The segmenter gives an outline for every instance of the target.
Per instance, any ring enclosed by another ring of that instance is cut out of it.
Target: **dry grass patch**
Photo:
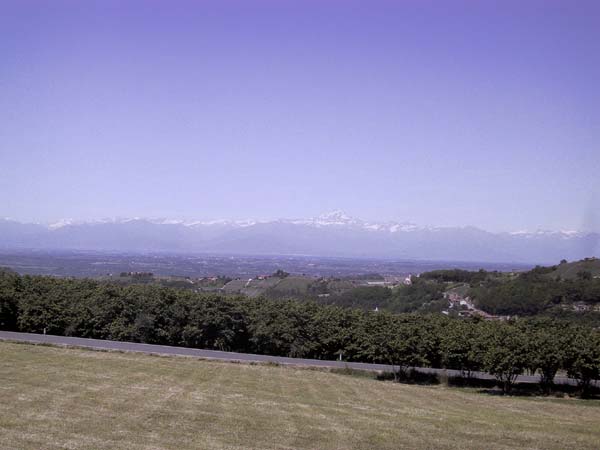
[[[283,367],[237,364],[181,358],[166,358],[135,354],[110,353],[6,343],[0,343],[0,448],[39,449],[102,449],[117,448],[140,449],[352,449],[444,448],[531,449],[597,448],[600,441],[600,407],[593,401],[496,397],[480,394],[473,390],[402,385],[324,372]]]

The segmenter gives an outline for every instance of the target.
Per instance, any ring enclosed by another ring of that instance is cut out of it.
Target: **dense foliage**
[[[478,271],[471,271],[460,269],[448,269],[444,270],[437,270],[426,272],[420,275],[420,278],[442,282],[456,282],[474,284],[482,282],[490,275],[497,275],[499,272],[488,272],[482,269]]]
[[[589,388],[591,380],[600,376],[600,334],[597,330],[544,319],[504,322],[464,321],[447,318],[441,315],[392,314],[304,302],[247,298],[195,293],[152,285],[116,285],[94,281],[25,276],[5,272],[0,274],[0,329],[127,341],[320,359],[335,359],[341,354],[344,360],[392,364],[400,371],[413,365],[451,368],[463,371],[466,375],[477,370],[485,370],[495,375],[508,391],[517,375],[527,371],[541,373],[549,387],[558,369],[565,370],[580,381],[582,389]]]
[[[469,294],[475,299],[477,305],[484,310],[494,314],[523,315],[533,315],[538,314],[560,305],[571,305],[580,303],[593,306],[600,303],[600,279],[583,276],[571,279],[550,278],[541,268],[520,274],[507,280],[501,279],[491,279],[473,288]]]
[[[386,287],[378,286],[359,286],[321,299],[320,302],[327,304],[353,308],[359,308],[367,310],[382,309],[391,309],[392,290]]]
[[[420,312],[424,313],[441,311],[448,304],[443,298],[443,294],[447,287],[444,283],[437,281],[431,281],[414,277],[412,284],[398,286],[393,289],[379,286],[359,286],[322,299],[316,298],[320,303],[369,310],[383,310],[395,313],[401,313]]]
[[[454,285],[463,284],[467,289],[465,294],[472,298],[476,306],[486,312],[497,315],[524,316],[544,315],[569,318],[582,323],[600,324],[600,312],[600,278],[585,267],[597,267],[596,259],[590,259],[568,264],[564,260],[560,265],[545,267],[538,266],[529,271],[518,273],[487,272],[483,270],[471,271],[457,269],[432,271],[421,274],[417,282],[419,292],[423,294],[425,287],[432,292],[442,292]],[[424,306],[418,306],[419,295],[417,296],[410,311],[424,311]],[[585,314],[571,314],[574,312],[585,312]],[[397,293],[402,295],[402,289]],[[432,302],[425,297],[425,301]],[[435,310],[429,307],[429,311]]]

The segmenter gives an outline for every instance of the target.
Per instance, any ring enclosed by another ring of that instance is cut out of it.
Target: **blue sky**
[[[336,208],[365,219],[410,221],[425,225],[474,225],[490,230],[600,228],[595,218],[600,202],[600,1],[426,1],[368,2],[308,1],[138,1],[2,1],[0,13],[0,215],[27,221],[143,216],[190,219],[308,217]]]

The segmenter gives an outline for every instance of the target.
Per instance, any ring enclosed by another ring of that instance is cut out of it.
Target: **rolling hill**
[[[582,260],[568,263],[564,263],[557,265],[555,270],[548,275],[554,277],[559,277],[565,279],[573,279],[578,277],[580,273],[588,272],[593,277],[600,277],[600,259],[596,258],[586,258]]]

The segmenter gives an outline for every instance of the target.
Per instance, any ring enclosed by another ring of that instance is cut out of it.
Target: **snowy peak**
[[[142,225],[169,226],[173,228],[180,227],[191,230],[232,230],[244,228],[252,228],[258,225],[298,225],[317,228],[346,229],[358,232],[367,232],[371,234],[381,233],[396,235],[405,234],[412,235],[425,232],[448,232],[453,231],[486,233],[485,231],[472,227],[442,227],[420,226],[410,222],[404,222],[390,221],[386,222],[368,221],[353,217],[341,210],[333,210],[312,218],[302,219],[255,220],[251,219],[239,220],[186,220],[167,218],[116,217],[90,221],[85,221],[70,219],[62,219],[45,225],[46,229],[52,232],[58,230],[83,226],[110,225],[128,225],[133,226]],[[585,232],[566,230],[557,231],[541,230],[532,231],[524,230],[510,232],[498,233],[491,233],[518,239],[539,240],[549,238],[564,240],[578,239],[590,234]],[[2,222],[21,223],[7,218],[2,218]]]
[[[363,221],[359,219],[354,218],[348,215],[344,212],[340,210],[335,210],[320,215],[320,216],[311,219],[307,222],[317,226],[351,226],[362,225]]]
[[[71,225],[74,223],[73,219],[62,219],[58,221],[50,224],[48,226],[49,229],[54,230],[67,226]]]
[[[213,226],[247,227],[255,225],[260,222],[251,219],[239,220],[228,220],[222,219],[220,220],[200,221],[186,222],[182,223],[186,226],[190,227]]]
[[[431,230],[434,228],[420,227],[413,223],[409,222],[370,222],[350,216],[340,210],[335,210],[331,212],[323,214],[311,220],[312,224],[318,226],[344,226],[358,228],[369,231],[390,232],[388,233],[411,232],[422,230]]]
[[[117,218],[88,222],[66,219],[45,225],[20,223],[16,221],[0,220],[0,248],[65,249],[112,251],[165,251],[259,255],[263,254],[276,255],[292,254],[303,255],[376,257],[413,259],[477,261],[556,262],[562,259],[575,260],[590,256],[600,256],[600,233],[548,231],[506,233],[493,233],[472,227],[421,227],[407,222],[379,222],[357,219],[341,211],[333,211],[310,219],[293,220],[285,219],[266,221],[244,220],[188,221],[183,220],[136,218]]]
[[[535,231],[521,230],[510,232],[508,234],[515,237],[519,237],[532,239],[535,238],[554,237],[566,239],[581,237],[587,234],[579,231],[571,230],[561,230],[557,231],[549,230],[543,230],[539,229]]]
[[[314,220],[320,221],[324,223],[329,223],[342,224],[353,223],[357,221],[357,219],[351,217],[341,210],[333,210],[335,211],[328,212],[320,215]]]

